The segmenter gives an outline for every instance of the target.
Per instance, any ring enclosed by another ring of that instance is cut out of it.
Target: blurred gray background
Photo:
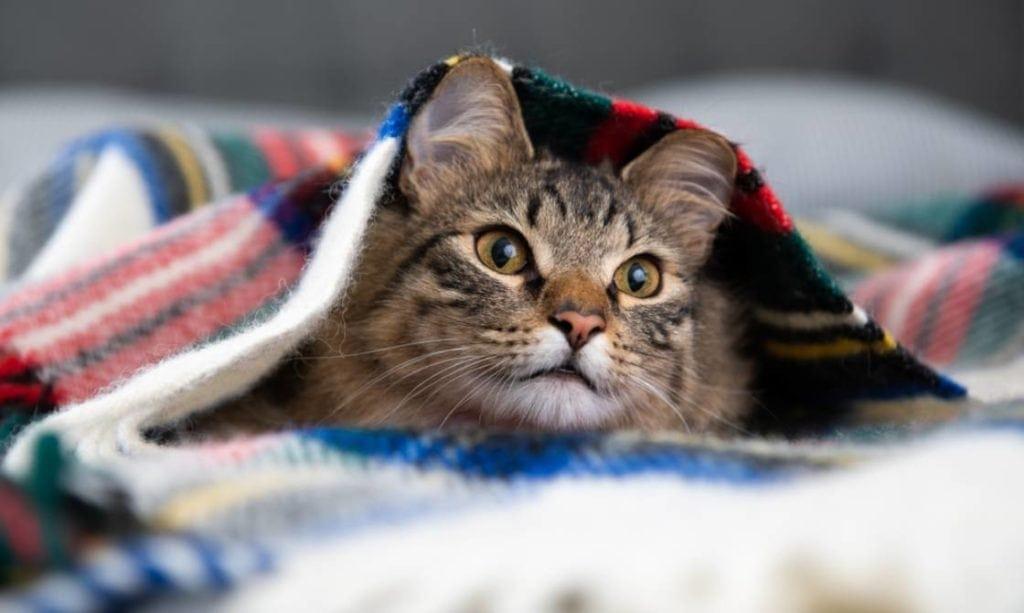
[[[827,71],[907,84],[954,99],[1015,122],[1024,122],[1024,3],[1020,0],[849,0],[775,0],[760,3],[749,0],[579,1],[527,0],[502,2],[454,1],[237,0],[0,0],[0,85],[47,83],[104,85],[209,98],[298,104],[321,109],[375,112],[419,67],[462,47],[478,45],[603,90],[619,91],[665,78],[740,71]]]
[[[69,138],[113,124],[188,122],[220,127],[262,124],[362,127],[371,126],[406,80],[421,68],[462,48],[490,51],[553,72],[577,84],[620,95],[706,123],[745,145],[791,210],[803,215],[826,208],[877,207],[934,194],[965,194],[1024,177],[1024,0],[698,0],[481,1],[211,0],[0,0],[0,192],[31,177]]]

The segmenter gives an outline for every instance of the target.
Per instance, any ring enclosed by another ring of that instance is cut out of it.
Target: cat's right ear
[[[454,66],[436,87],[433,93],[411,121],[406,138],[406,155],[400,175],[400,188],[413,204],[426,208],[468,180],[525,162],[533,157],[533,149],[526,131],[519,103],[510,78],[496,63],[487,58],[470,58]]]

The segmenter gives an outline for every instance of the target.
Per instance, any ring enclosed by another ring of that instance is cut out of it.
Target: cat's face
[[[357,329],[348,332],[370,356],[374,376],[393,392],[378,421],[417,426],[466,422],[551,429],[574,429],[618,426],[683,427],[688,412],[686,393],[696,386],[700,324],[694,313],[700,293],[700,273],[724,210],[735,164],[731,149],[718,137],[703,132],[666,138],[619,174],[536,155],[527,138],[508,79],[484,59],[454,68],[411,126],[401,184],[410,205],[408,213],[385,212],[377,220],[356,292]]]

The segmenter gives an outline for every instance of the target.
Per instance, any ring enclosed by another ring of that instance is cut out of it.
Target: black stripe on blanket
[[[149,151],[163,181],[163,185],[166,190],[168,204],[170,208],[169,213],[173,219],[189,211],[191,207],[190,197],[183,172],[176,158],[163,139],[156,135],[148,133],[141,133],[139,137]]]

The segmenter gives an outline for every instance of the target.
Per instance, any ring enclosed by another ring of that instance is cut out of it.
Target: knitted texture
[[[823,260],[839,274],[857,302],[912,351],[931,364],[958,369],[990,367],[1021,355],[1024,346],[1024,192],[1020,187],[1006,186],[975,196],[945,198],[902,204],[866,214],[834,212],[800,225]]]

